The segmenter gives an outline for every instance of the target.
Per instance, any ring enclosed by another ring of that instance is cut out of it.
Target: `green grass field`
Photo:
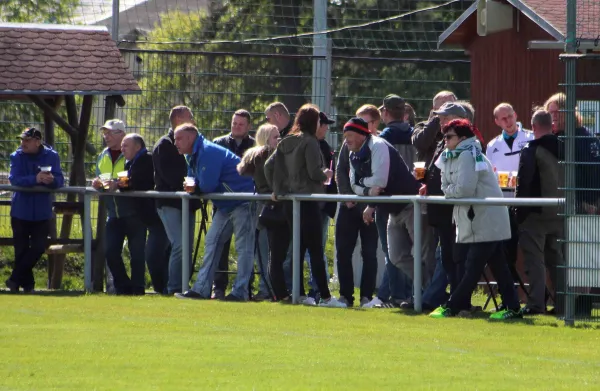
[[[542,317],[509,323],[491,323],[484,318],[438,320],[397,310],[323,309],[267,303],[228,303],[209,301],[186,301],[156,296],[129,298],[100,295],[84,296],[50,294],[26,295],[0,294],[0,319],[1,341],[0,390],[300,390],[413,390],[417,389],[506,390],[597,389],[600,382],[600,333],[594,329],[562,327],[554,318]]]

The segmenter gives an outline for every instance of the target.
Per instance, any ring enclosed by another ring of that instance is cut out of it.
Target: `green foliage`
[[[207,12],[191,14],[171,11],[162,16],[160,25],[149,34],[148,42],[181,42],[172,45],[145,43],[140,48],[152,50],[140,55],[143,60],[140,83],[144,92],[136,106],[152,110],[128,110],[127,123],[137,127],[152,141],[164,133],[169,108],[178,104],[188,105],[194,110],[199,128],[211,138],[228,131],[230,116],[237,108],[245,108],[258,115],[261,120],[264,109],[270,102],[281,100],[293,112],[311,99],[313,61],[310,57],[291,58],[286,55],[312,55],[312,38],[289,38],[267,42],[226,43],[221,41],[241,41],[253,38],[289,35],[312,31],[313,0],[231,0],[218,4],[212,3]],[[383,96],[393,92],[404,96],[416,109],[421,116],[427,116],[433,95],[443,89],[450,89],[462,98],[468,98],[469,64],[452,62],[465,59],[464,54],[455,52],[433,52],[439,33],[453,21],[468,4],[460,3],[457,7],[422,13],[403,19],[331,34],[334,44],[332,78],[332,102],[335,112],[344,117],[352,115],[359,106],[365,103],[379,104]],[[386,18],[440,3],[442,1],[420,2],[412,0],[341,0],[330,1],[328,9],[328,26],[334,28]],[[164,49],[197,51],[193,53],[156,52]],[[189,46],[183,42],[206,42],[201,46]],[[324,60],[314,60],[315,66],[324,66]]]
[[[7,22],[40,23],[67,23],[72,19],[73,11],[79,3],[79,0],[5,0],[0,3],[0,20]]]

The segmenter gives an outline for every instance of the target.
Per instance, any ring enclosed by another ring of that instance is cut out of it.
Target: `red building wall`
[[[476,36],[467,47],[471,58],[471,99],[476,111],[475,122],[487,141],[499,134],[500,130],[494,123],[493,110],[499,102],[508,102],[514,107],[519,119],[526,128],[530,128],[530,121],[533,105],[540,105],[551,95],[557,92],[565,74],[564,65],[559,59],[560,50],[531,50],[527,48],[529,40],[550,40],[551,36],[521,14],[518,28],[515,20],[513,29],[482,37]]]

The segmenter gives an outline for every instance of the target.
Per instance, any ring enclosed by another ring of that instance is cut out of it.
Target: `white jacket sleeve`
[[[456,171],[452,173],[445,172],[443,176],[442,185],[442,190],[447,198],[466,198],[475,196],[479,173],[475,171],[475,162],[473,157],[470,152],[464,152],[456,159],[458,160],[451,169]]]

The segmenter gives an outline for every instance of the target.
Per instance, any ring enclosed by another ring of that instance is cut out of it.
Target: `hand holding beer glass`
[[[128,175],[128,171],[122,171],[117,173],[118,181],[118,185],[120,188],[124,188],[128,187],[129,176]]]
[[[101,182],[103,187],[105,190],[109,190],[110,188],[111,181],[112,177],[111,173],[104,173],[99,175],[99,178]]]
[[[503,188],[508,188],[509,182],[509,174],[511,174],[507,171],[498,171],[498,182],[500,187]]]
[[[417,180],[421,180],[425,178],[426,169],[425,166],[425,162],[414,162],[414,175]]]
[[[196,184],[195,179],[194,177],[189,177],[189,176],[184,178],[184,190],[188,193],[194,193]]]

